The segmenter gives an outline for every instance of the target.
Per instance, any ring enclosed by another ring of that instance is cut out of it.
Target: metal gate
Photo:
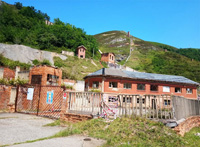
[[[47,86],[33,85],[35,86],[29,85],[25,85],[27,86],[18,86],[17,89],[17,95],[15,105],[15,111],[21,113],[33,114],[34,115],[58,119],[60,116],[61,109],[63,98],[63,90],[61,87],[57,86]]]

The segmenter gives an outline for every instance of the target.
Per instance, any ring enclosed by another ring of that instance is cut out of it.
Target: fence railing
[[[173,96],[173,105],[175,114],[175,118],[178,120],[184,118],[190,117],[191,116],[200,115],[200,104],[199,100],[193,99],[188,99],[183,97],[177,96]]]
[[[145,96],[137,95],[126,95],[122,94],[110,97],[105,97],[105,93],[80,92],[70,92],[65,94],[67,98],[67,106],[65,111],[69,113],[83,114],[100,115],[102,114],[106,116],[104,117],[109,117],[109,115],[115,115],[115,117],[122,116],[140,116],[152,119],[170,119],[174,116],[171,97],[170,95],[143,95]]]
[[[138,95],[119,95],[120,101],[119,105],[118,106],[118,116],[138,116],[145,117],[151,119],[170,119],[174,116],[171,97],[170,95],[142,95],[144,96]]]
[[[66,112],[70,113],[81,114],[89,114],[96,115],[101,113],[101,109],[102,93],[83,92],[82,92],[70,92],[66,94],[68,98],[67,103],[68,103],[67,106]]]

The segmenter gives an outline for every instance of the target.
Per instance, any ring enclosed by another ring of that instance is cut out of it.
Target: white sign
[[[34,88],[28,88],[27,96],[27,100],[33,100],[33,98]]]
[[[168,86],[163,86],[163,92],[170,92],[170,87]]]

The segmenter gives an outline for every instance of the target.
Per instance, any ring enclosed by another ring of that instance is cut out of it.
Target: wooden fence
[[[174,117],[174,116],[171,97],[170,95],[142,95],[144,96],[138,95],[126,95],[122,94],[116,95],[111,101],[109,98],[105,98],[105,93],[80,92],[68,92],[66,98],[67,107],[66,111],[67,113],[84,114],[96,115],[100,115],[104,117],[115,116],[113,117],[126,116],[140,116],[152,119],[170,119]]]

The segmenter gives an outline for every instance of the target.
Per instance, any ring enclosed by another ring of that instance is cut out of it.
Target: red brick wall
[[[58,109],[62,109],[61,108],[63,97],[63,90],[61,87],[57,86],[41,86],[41,89],[40,86],[35,86],[34,89],[33,100],[28,100],[27,97],[27,91],[28,87],[21,87],[19,88],[18,99],[18,103],[17,108],[18,110],[22,109],[23,110],[30,111],[35,110],[36,113],[38,106],[38,100],[39,102],[39,111],[46,111]],[[53,103],[51,104],[47,104],[46,99],[47,101],[47,92],[49,91],[53,91]]]
[[[180,124],[175,128],[174,129],[179,135],[184,136],[185,133],[190,131],[191,129],[195,127],[199,127],[200,125],[200,116],[193,116],[188,118],[186,120]]]
[[[107,54],[102,54],[101,57],[101,61],[105,62],[114,63],[115,63],[115,57],[113,53],[109,53]]]
[[[78,57],[79,58],[80,58],[82,57],[80,56],[84,56],[81,58],[84,58],[85,58],[86,49],[83,47],[81,47],[77,49]]]
[[[42,79],[41,84],[42,86],[47,84],[47,75],[49,74],[59,76],[58,82],[58,86],[59,86],[61,85],[62,71],[61,69],[57,69],[53,67],[45,66],[36,66],[38,67],[34,67],[30,70],[29,77],[29,84],[31,84],[31,81],[32,75],[42,75]]]
[[[60,118],[61,120],[69,122],[78,122],[87,120],[92,119],[92,116],[88,115],[75,114],[69,113],[61,113]]]
[[[3,78],[10,79],[14,79],[15,77],[15,71],[8,68],[4,68]]]
[[[3,110],[8,109],[8,106],[10,99],[11,90],[12,86],[8,86],[0,85],[0,110]]]
[[[146,81],[148,82],[142,81],[137,81],[121,79],[106,78],[106,79],[104,82],[104,92],[107,93],[115,93],[132,94],[139,94],[143,95],[145,94],[154,95],[169,94],[186,97],[186,98],[190,98],[197,99],[197,89],[196,87],[174,84],[165,84],[157,82],[158,83],[153,83]],[[89,86],[90,90],[92,87],[92,83],[93,81],[97,81],[102,82],[102,78],[98,78],[94,77],[93,78],[89,78]],[[145,84],[145,90],[137,90],[137,85],[138,83],[142,83]],[[116,82],[118,83],[118,87],[116,88],[110,88],[109,86],[109,82]],[[158,91],[151,91],[150,89],[150,85],[158,85]],[[131,83],[131,89],[124,89],[124,83]],[[165,86],[169,86],[170,88],[170,92],[163,92],[163,87]],[[193,93],[191,94],[187,94],[186,92],[186,88],[191,88],[193,89]],[[183,90],[182,91],[181,93],[175,93],[175,87],[179,87]],[[85,81],[87,83],[88,81],[88,77]]]

